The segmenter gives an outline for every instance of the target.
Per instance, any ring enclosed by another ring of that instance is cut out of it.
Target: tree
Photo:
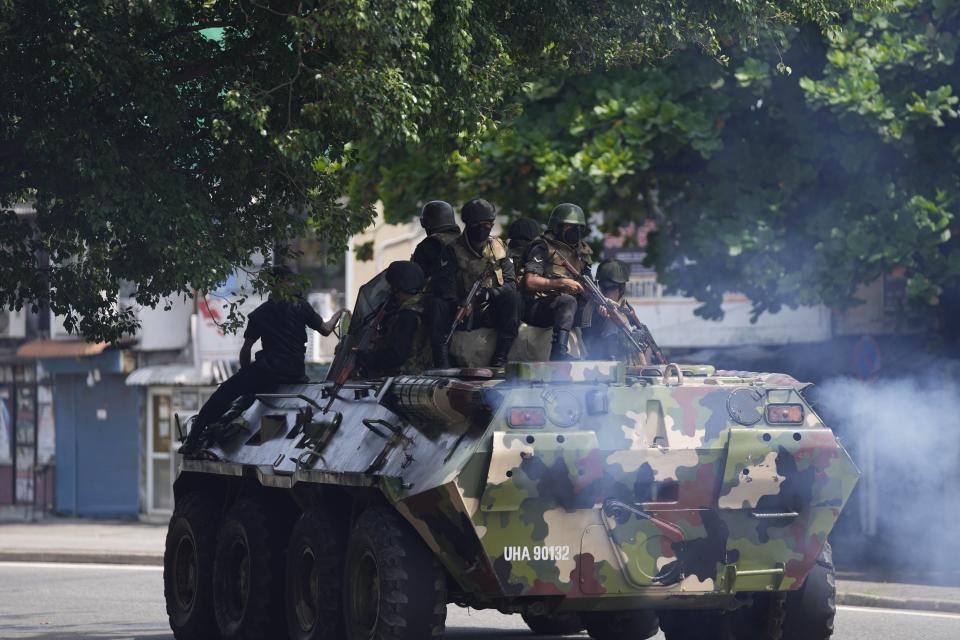
[[[544,215],[557,201],[572,200],[604,213],[608,231],[650,215],[660,226],[651,237],[649,259],[669,290],[693,296],[702,302],[696,313],[708,318],[721,318],[723,293],[742,292],[752,300],[754,315],[821,301],[836,308],[855,304],[856,286],[892,272],[905,274],[909,311],[930,315],[956,294],[960,273],[960,252],[956,251],[957,211],[960,196],[960,123],[957,118],[958,66],[956,59],[959,2],[944,0],[895,2],[887,11],[854,11],[842,30],[826,32],[806,27],[754,47],[731,51],[727,67],[693,50],[676,55],[657,67],[634,66],[564,78],[530,87],[523,113],[486,140],[475,155],[456,155],[445,179],[422,185],[408,183],[387,193],[399,199],[416,190],[461,198],[486,193],[509,212]]]
[[[757,43],[798,18],[829,24],[848,3],[759,0],[718,5],[674,0],[638,3],[621,0],[544,3],[525,0],[329,0],[224,0],[152,2],[145,0],[0,0],[0,225],[0,305],[47,305],[90,338],[113,339],[136,328],[136,317],[118,299],[122,283],[135,282],[137,303],[151,306],[168,294],[208,290],[257,252],[282,261],[290,239],[311,230],[337,249],[369,222],[381,179],[379,163],[411,147],[443,157],[466,149],[494,126],[528,80],[637,63],[655,64],[672,51],[689,46],[721,59],[723,47]],[[32,202],[38,212],[31,222],[8,209],[17,202]]]

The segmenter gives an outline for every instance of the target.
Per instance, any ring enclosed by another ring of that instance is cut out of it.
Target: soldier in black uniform
[[[449,328],[453,313],[448,301],[433,294],[432,280],[440,266],[440,256],[444,247],[456,241],[460,234],[460,229],[455,220],[455,213],[453,207],[445,201],[435,200],[424,205],[421,211],[420,222],[428,235],[417,245],[410,259],[422,268],[426,282],[423,304],[424,314],[431,338],[430,344],[433,355],[433,366],[439,368],[449,367],[449,363],[442,360],[444,350],[437,336],[442,336]]]
[[[455,220],[455,213],[453,207],[445,201],[436,200],[429,202],[421,208],[420,223],[428,235],[417,246],[412,255],[411,260],[420,266],[428,283],[439,267],[440,255],[443,247],[455,241],[460,234],[460,229]]]
[[[415,261],[395,261],[389,265],[386,271],[386,278],[391,288],[391,294],[386,306],[370,350],[357,355],[364,377],[380,377],[420,372],[429,367],[430,355],[424,326],[423,289],[425,282],[423,270]]]
[[[457,308],[465,299],[468,292],[489,265],[493,265],[493,277],[486,277],[468,313],[471,327],[491,327],[497,329],[497,340],[490,366],[504,366],[519,327],[521,302],[517,287],[513,264],[509,257],[503,241],[490,235],[496,215],[494,205],[482,199],[473,199],[461,208],[461,218],[466,228],[456,242],[447,245],[441,254],[440,266],[433,284],[434,294],[447,302],[451,311]],[[443,366],[449,366],[448,345],[442,345],[450,327],[448,323],[442,333],[431,336],[431,344],[440,344],[443,351],[436,360]],[[448,317],[451,324],[455,314],[451,312]]]
[[[554,328],[550,360],[569,360],[569,334],[575,325],[589,324],[589,315],[582,313],[587,301],[583,297],[584,291],[582,286],[563,265],[559,255],[569,261],[577,272],[589,275],[592,251],[583,239],[586,231],[586,219],[582,208],[575,204],[565,203],[556,206],[551,213],[548,223],[548,230],[531,244],[526,255],[522,283],[525,299],[524,322],[533,326]],[[580,321],[583,315],[587,315],[587,323]]]
[[[203,406],[194,420],[180,453],[191,454],[198,450],[202,442],[202,436],[208,425],[222,416],[236,398],[246,395],[271,392],[279,384],[306,382],[304,362],[307,338],[306,326],[326,336],[332,332],[344,310],[338,310],[326,323],[298,292],[290,298],[284,299],[272,295],[249,315],[247,327],[244,333],[244,343],[239,354],[240,370],[220,385]],[[296,274],[286,266],[278,265],[271,271],[277,282],[289,282]],[[259,338],[262,348],[251,363],[251,348]]]

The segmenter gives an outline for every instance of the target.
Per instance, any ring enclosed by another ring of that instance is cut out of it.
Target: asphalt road
[[[159,567],[17,563],[0,563],[0,636],[3,640],[25,638],[49,640],[58,639],[174,639],[166,622],[162,592],[162,573]],[[956,640],[960,635],[960,615],[841,607],[836,624],[835,640],[901,640],[905,638],[922,638],[926,640]],[[516,640],[533,638],[520,618],[487,611],[469,611],[452,606],[448,610],[448,637],[463,640]]]

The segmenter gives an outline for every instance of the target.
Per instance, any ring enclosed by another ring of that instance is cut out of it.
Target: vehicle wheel
[[[188,494],[179,500],[169,523],[165,544],[163,577],[166,608],[171,628],[177,640],[204,640],[216,636],[216,626],[213,608],[212,579],[218,520],[218,505],[215,499],[207,493],[197,492]]]
[[[416,533],[399,515],[384,507],[371,507],[360,516],[351,534],[344,572],[343,590],[346,633],[347,640],[424,640],[443,636],[446,614],[446,585],[444,573],[433,555]]]
[[[832,559],[832,549],[828,541],[799,591],[788,592],[787,598],[782,640],[826,640],[832,636],[836,611],[836,595],[835,570]]]
[[[277,627],[283,625],[281,604],[282,584],[282,567],[278,548],[283,548],[272,537],[262,508],[254,501],[242,500],[233,506],[222,524],[218,535],[213,574],[213,593],[215,617],[221,636],[226,639],[250,640],[274,636]]]
[[[576,613],[569,612],[543,615],[522,614],[522,618],[532,632],[538,635],[542,635],[559,636],[577,634],[584,628],[580,615]]]
[[[290,638],[296,640],[340,640],[342,624],[342,601],[341,594],[345,541],[332,522],[326,511],[315,508],[304,512],[293,527],[286,555],[286,574],[285,605],[287,622]]]
[[[582,614],[583,623],[590,637],[599,640],[644,640],[655,635],[659,629],[659,622],[656,613],[651,610],[629,610],[631,611],[607,612],[586,612]]]

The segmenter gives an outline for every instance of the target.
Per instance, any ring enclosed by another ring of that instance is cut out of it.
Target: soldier
[[[424,327],[423,290],[425,282],[423,270],[415,261],[395,261],[389,265],[386,271],[386,279],[392,291],[378,325],[370,350],[358,354],[358,361],[365,377],[380,377],[419,372],[429,367],[430,355]]]
[[[584,330],[584,341],[591,359],[618,360],[628,360],[632,364],[641,364],[633,354],[636,350],[622,337],[622,332],[613,321],[606,317],[605,309],[598,307],[595,311],[589,330]],[[630,275],[630,267],[625,262],[609,258],[602,261],[597,267],[596,278],[601,292],[621,310],[621,316],[627,323],[634,312],[624,297],[626,284]]]
[[[435,274],[439,266],[440,255],[443,247],[455,241],[460,234],[460,229],[456,223],[454,208],[445,201],[435,200],[429,202],[422,207],[420,218],[420,223],[428,235],[417,245],[410,259],[421,267],[428,282]]]
[[[541,235],[541,229],[538,222],[530,218],[522,217],[512,222],[507,232],[508,244],[508,254],[514,264],[515,274],[519,282],[522,277],[524,264],[524,257],[531,242]]]
[[[447,301],[451,310],[463,303],[470,289],[490,266],[493,275],[485,277],[480,284],[481,288],[470,307],[466,311],[472,327],[491,327],[497,329],[497,340],[490,366],[501,366],[505,364],[519,327],[521,301],[518,293],[513,264],[507,254],[506,245],[498,238],[490,235],[496,215],[494,205],[482,199],[473,199],[461,208],[461,218],[466,228],[456,242],[446,246],[441,254],[440,267],[434,282],[434,295]],[[441,334],[431,336],[431,344],[441,344],[442,351],[436,359],[438,366],[449,366],[449,345],[446,340],[446,333],[451,330],[448,324]],[[449,323],[453,322],[453,314],[449,314]]]
[[[306,382],[304,362],[307,338],[306,326],[326,336],[332,332],[344,310],[339,310],[325,323],[298,291],[290,299],[282,299],[271,294],[267,301],[250,313],[242,347],[239,354],[240,370],[220,385],[203,406],[194,420],[186,441],[180,451],[189,455],[200,449],[203,434],[208,425],[222,416],[236,398],[252,394],[269,392],[280,384]],[[276,265],[271,273],[278,283],[289,283],[296,274],[286,266]],[[262,349],[257,352],[255,360],[251,362],[251,349],[257,340],[261,341]]]
[[[433,200],[422,207],[420,221],[428,236],[415,247],[411,260],[422,268],[426,281],[423,304],[425,319],[429,328],[430,344],[433,355],[433,366],[440,368],[448,367],[449,363],[441,359],[445,350],[440,342],[447,331],[452,317],[452,308],[447,301],[433,294],[432,280],[440,266],[440,256],[443,248],[457,240],[460,234],[460,228],[456,225],[454,208],[445,201]]]
[[[525,260],[522,284],[525,295],[524,321],[533,326],[554,328],[550,360],[569,360],[569,335],[588,303],[578,300],[584,292],[582,285],[572,278],[559,256],[563,256],[579,273],[589,274],[592,251],[583,239],[586,229],[586,219],[582,208],[574,204],[565,203],[555,206],[548,221],[548,230],[530,245]]]

